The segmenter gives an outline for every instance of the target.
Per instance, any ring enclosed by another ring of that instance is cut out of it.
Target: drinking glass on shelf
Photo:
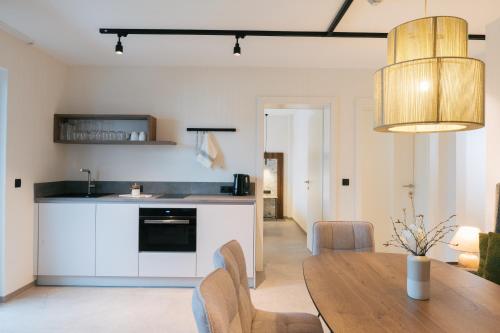
[[[73,140],[74,126],[74,125],[70,123],[72,122],[68,122],[67,125],[66,130],[65,137],[64,139],[69,141]]]
[[[96,137],[97,133],[95,130],[93,130],[89,132],[88,136],[88,140],[91,141],[96,141]]]
[[[117,135],[116,140],[121,141],[127,140],[126,139],[126,134],[125,132],[120,130],[121,131],[117,131]]]
[[[109,130],[105,130],[107,131],[104,131],[104,141],[109,141],[113,140],[111,138],[111,132]]]
[[[67,125],[69,125],[65,122],[59,124],[59,140],[64,141],[66,140]]]

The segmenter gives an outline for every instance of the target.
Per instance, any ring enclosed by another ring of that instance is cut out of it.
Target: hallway
[[[317,312],[309,296],[303,278],[302,267],[302,263],[304,259],[311,255],[306,246],[306,235],[302,229],[294,222],[290,220],[282,221],[268,221],[264,223],[264,272],[265,278],[263,282],[260,277],[258,281],[262,281],[252,293],[252,298],[256,307],[271,311],[290,312],[307,312],[315,314]]]

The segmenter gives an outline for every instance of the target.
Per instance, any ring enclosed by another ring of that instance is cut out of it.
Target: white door
[[[139,218],[139,206],[132,204],[99,204],[96,208],[96,276],[138,276],[138,240]]]
[[[291,165],[293,197],[293,217],[298,224],[307,232],[307,247],[311,250],[312,231],[312,227],[315,222],[322,219],[322,189],[323,177],[322,172],[323,132],[323,114],[322,110],[295,110],[293,117],[292,161]]]
[[[248,278],[254,277],[254,241],[255,219],[255,205],[222,205],[206,204],[208,205],[198,205],[197,216],[197,276],[202,278],[214,270],[213,259],[213,255],[218,248],[227,242],[233,240],[237,240],[240,244],[243,250],[245,258]]]
[[[309,177],[308,170],[309,165],[308,160],[308,152],[309,128],[308,124],[310,115],[308,110],[296,110],[293,115],[292,138],[292,142],[291,157],[292,161],[290,164],[293,196],[292,215],[295,221],[306,231],[308,230],[308,181]]]
[[[55,276],[95,276],[95,204],[84,204],[46,203],[44,204],[39,204],[39,234],[38,275]]]
[[[395,252],[396,248],[385,248],[382,244],[390,239],[392,231],[391,217],[400,217],[403,208],[408,206],[408,189],[402,186],[412,183],[413,174],[412,170],[413,136],[408,134],[401,134],[381,133],[373,131],[373,106],[371,101],[358,102],[356,114],[356,192],[356,219],[373,222],[375,233],[375,250]]]

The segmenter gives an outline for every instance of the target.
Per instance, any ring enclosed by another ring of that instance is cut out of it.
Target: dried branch
[[[393,229],[393,233],[390,240],[383,244],[386,247],[390,246],[402,248],[416,256],[425,256],[431,248],[440,243],[449,244],[449,242],[443,241],[444,237],[451,232],[455,231],[458,226],[454,224],[449,226],[450,221],[457,216],[453,215],[428,230],[425,225],[424,218],[424,214],[416,215],[414,202],[413,193],[409,193],[409,197],[411,204],[412,218],[413,224],[409,225],[406,209],[403,209],[403,215],[402,219],[391,219]],[[415,242],[415,249],[411,248],[410,240]]]

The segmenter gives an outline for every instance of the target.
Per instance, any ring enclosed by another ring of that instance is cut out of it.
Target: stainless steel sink
[[[113,194],[111,193],[94,193],[90,194],[84,193],[71,193],[67,194],[58,194],[46,196],[44,197],[53,198],[97,198]]]

